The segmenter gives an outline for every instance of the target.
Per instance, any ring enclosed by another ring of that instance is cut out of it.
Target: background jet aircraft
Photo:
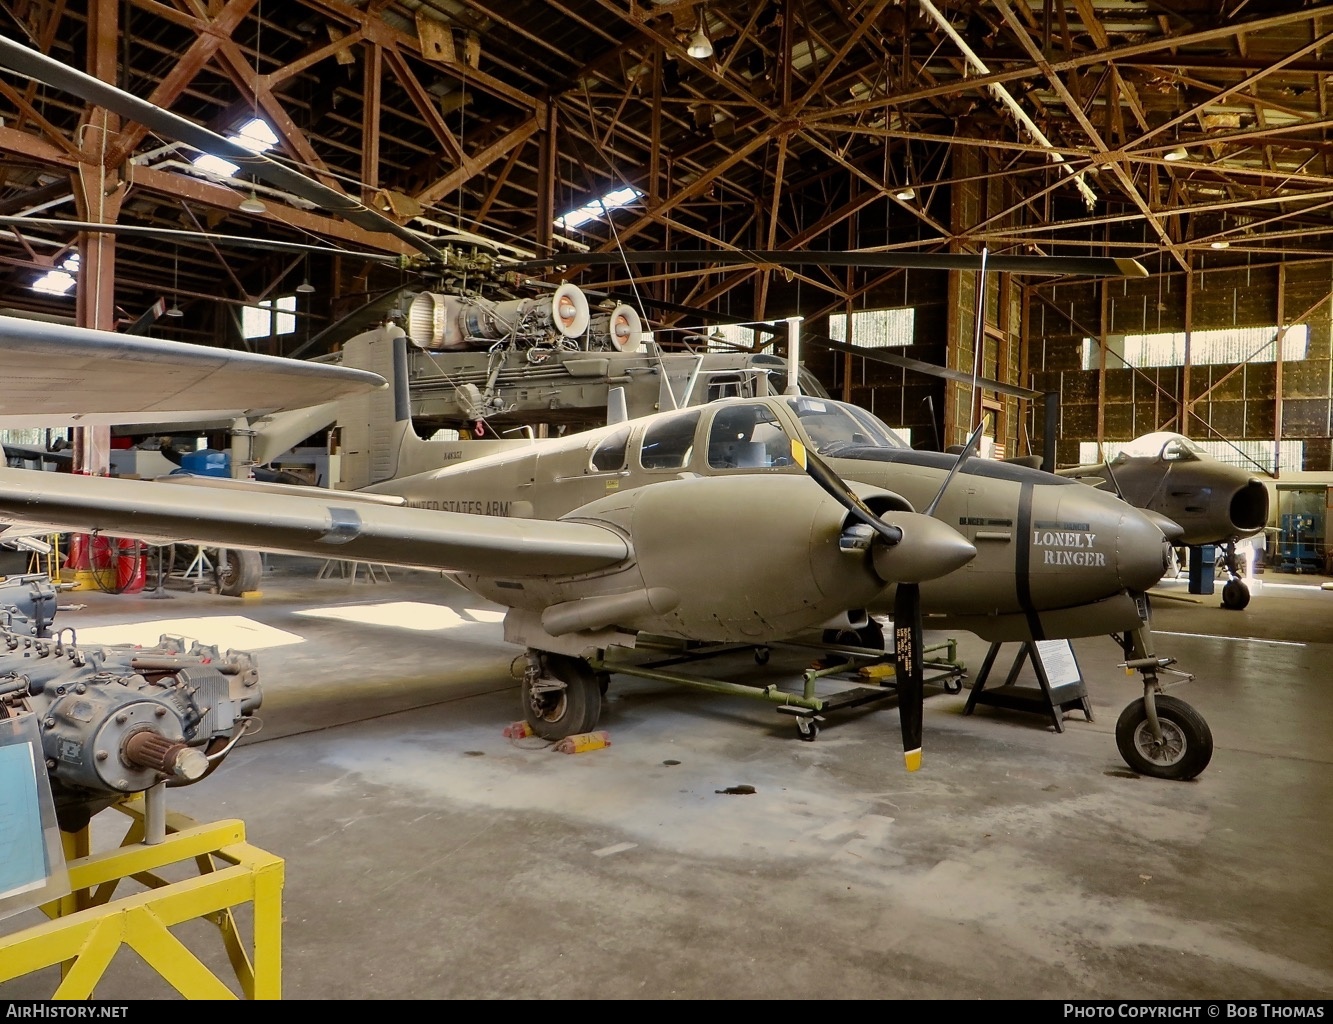
[[[1109,462],[1062,469],[1057,473],[1115,492],[1136,507],[1162,514],[1182,528],[1179,543],[1190,548],[1191,563],[1199,564],[1201,545],[1221,545],[1227,548],[1226,564],[1230,578],[1223,588],[1222,599],[1226,608],[1242,609],[1249,603],[1249,590],[1237,574],[1235,543],[1264,531],[1269,515],[1269,494],[1262,481],[1243,470],[1218,461],[1195,442],[1178,433],[1154,431],[1127,443]]]

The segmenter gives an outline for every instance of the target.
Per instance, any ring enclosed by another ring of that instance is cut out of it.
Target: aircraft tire
[[[1249,588],[1240,579],[1232,579],[1225,584],[1222,590],[1222,607],[1232,610],[1242,610],[1248,605],[1251,595]]]
[[[232,549],[218,550],[218,565],[225,554],[226,566],[217,572],[218,593],[224,596],[241,597],[246,593],[258,590],[261,582],[263,568],[261,555],[257,552]]]
[[[1158,695],[1155,699],[1155,707],[1165,742],[1165,749],[1155,750],[1143,701],[1137,700],[1126,707],[1119,717],[1115,731],[1117,746],[1126,763],[1139,774],[1157,778],[1180,781],[1192,779],[1201,773],[1210,762],[1213,751],[1213,739],[1206,721],[1190,704],[1168,695]]]
[[[551,653],[543,656],[547,673],[566,685],[561,689],[535,690],[526,675],[521,684],[521,700],[525,719],[537,737],[553,741],[593,730],[600,716],[602,692],[595,674],[585,659]]]

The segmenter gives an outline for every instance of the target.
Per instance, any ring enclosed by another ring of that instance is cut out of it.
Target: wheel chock
[[[554,749],[559,752],[569,754],[580,753],[585,751],[599,749],[611,745],[609,734],[605,729],[591,732],[577,734],[567,737],[556,744]]]

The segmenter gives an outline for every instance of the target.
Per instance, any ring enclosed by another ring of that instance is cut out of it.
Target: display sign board
[[[26,713],[13,718],[0,720],[0,919],[37,907],[70,893],[70,886],[36,714]]]

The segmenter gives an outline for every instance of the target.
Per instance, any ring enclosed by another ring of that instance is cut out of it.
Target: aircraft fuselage
[[[583,506],[662,481],[740,475],[783,476],[803,474],[791,461],[788,436],[798,437],[823,456],[875,511],[925,509],[936,495],[957,459],[953,455],[910,450],[865,411],[828,400],[801,396],[731,400],[606,427],[522,449],[514,449],[369,488],[397,494],[421,508],[535,519],[577,518]],[[971,458],[951,482],[933,515],[975,545],[977,555],[961,569],[920,585],[927,627],[968,629],[992,640],[1103,634],[1140,625],[1140,609],[1132,596],[1156,584],[1167,567],[1165,537],[1148,517],[1115,496],[1024,466]],[[709,516],[725,515],[725,509],[700,509],[697,517],[681,506],[679,529],[663,528],[670,537],[658,559],[676,558],[703,587],[726,587],[727,559],[717,552],[700,561]],[[554,596],[529,583],[499,577],[459,575],[466,586],[499,603],[541,610]],[[896,587],[890,585],[858,599],[870,614],[889,614]],[[782,587],[782,560],[773,553],[775,572],[764,586]],[[752,564],[767,557],[762,550],[741,553]],[[764,514],[782,518],[785,509],[773,508]]]

